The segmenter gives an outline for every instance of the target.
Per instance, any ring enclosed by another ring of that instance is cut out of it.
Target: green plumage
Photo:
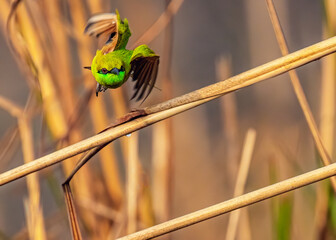
[[[119,87],[128,79],[131,68],[130,62],[131,56],[133,51],[122,49],[124,50],[116,50],[112,52],[108,53],[104,55],[100,50],[97,50],[96,55],[92,61],[91,70],[93,75],[97,82],[106,88],[115,88]],[[113,74],[105,74],[100,71],[104,68],[110,71],[114,68],[121,69],[126,69],[123,71],[119,71],[119,75]]]
[[[97,15],[91,18],[89,21],[85,31],[91,35],[96,35],[96,37],[104,36],[107,40],[102,49],[97,51],[91,65],[91,71],[97,82],[96,94],[109,88],[118,88],[131,77],[137,82],[134,87],[135,92],[132,98],[137,97],[137,101],[144,97],[146,98],[153,88],[156,80],[159,62],[159,56],[154,53],[147,45],[143,45],[139,46],[133,50],[127,50],[126,46],[131,35],[127,19],[121,20],[118,11],[116,11],[117,15],[111,14],[107,14]]]

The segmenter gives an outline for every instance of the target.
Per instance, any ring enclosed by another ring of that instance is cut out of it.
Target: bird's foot
[[[108,88],[102,85],[97,82],[96,89],[96,97],[98,97],[98,93],[101,92],[105,92],[107,89]]]

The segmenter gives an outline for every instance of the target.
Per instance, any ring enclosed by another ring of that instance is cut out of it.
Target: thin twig
[[[86,139],[40,158],[30,163],[25,164],[4,173],[0,175],[0,185],[13,181],[26,175],[44,168],[48,167],[80,153],[101,145],[133,132],[162,120],[210,101],[225,94],[281,74],[332,53],[336,51],[336,36],[293,53],[277,59],[248,71],[240,74],[221,82],[214,84],[170,100],[144,109],[148,115],[143,117],[137,118],[113,128],[107,130],[95,136]]]

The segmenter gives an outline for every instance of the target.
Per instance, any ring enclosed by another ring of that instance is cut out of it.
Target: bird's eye
[[[105,68],[102,68],[101,71],[103,74],[107,74],[108,72],[109,71]]]

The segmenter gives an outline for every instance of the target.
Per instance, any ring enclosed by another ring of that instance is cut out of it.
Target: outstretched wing
[[[144,101],[148,96],[151,92],[154,87],[156,80],[158,72],[159,58],[154,52],[145,45],[141,45],[134,50],[131,59],[131,67],[132,77],[133,81],[136,81],[134,88],[135,91],[131,99],[137,97],[137,102],[145,96]]]
[[[115,48],[118,41],[118,22],[117,15],[112,13],[101,13],[103,14],[98,14],[93,16],[89,19],[85,28],[84,33],[88,34],[88,35],[97,37],[99,40],[99,45],[101,45],[105,44],[101,50],[103,54],[105,54],[113,51]]]

